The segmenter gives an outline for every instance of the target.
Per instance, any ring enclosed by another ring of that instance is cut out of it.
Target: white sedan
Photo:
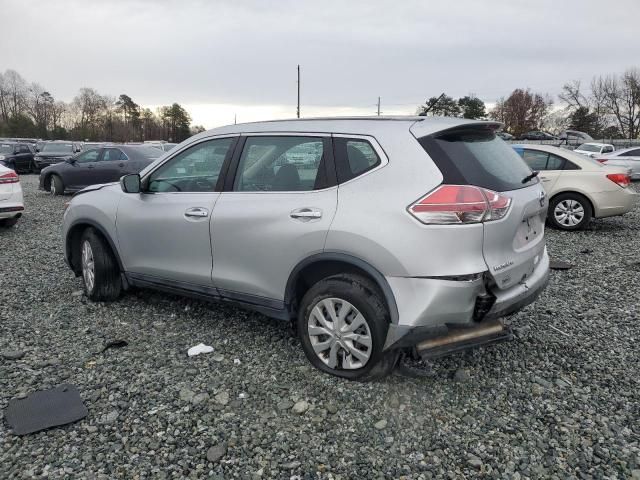
[[[557,147],[543,145],[523,144],[513,146],[533,171],[537,171],[549,198],[548,222],[554,227],[564,230],[576,230],[584,228],[592,218],[601,218],[622,215],[634,209],[638,195],[629,188],[630,180],[630,169],[622,166],[606,166],[588,157]]]
[[[10,227],[16,224],[18,220],[22,215],[24,208],[22,189],[20,183],[19,178],[15,171],[4,166],[0,165],[0,227]]]

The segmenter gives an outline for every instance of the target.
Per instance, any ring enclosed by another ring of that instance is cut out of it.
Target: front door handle
[[[207,209],[200,207],[194,207],[186,210],[184,214],[187,217],[194,217],[198,218],[207,217],[209,213]]]
[[[322,217],[322,212],[320,209],[312,208],[300,208],[290,212],[290,217],[296,219],[305,220],[318,219]]]

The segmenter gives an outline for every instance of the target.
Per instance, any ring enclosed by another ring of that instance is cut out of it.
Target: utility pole
[[[234,113],[234,125],[237,124],[237,114]]]
[[[300,66],[298,63],[297,68],[297,118],[300,118]]]
[[[380,116],[381,114],[381,109],[380,111],[381,105],[381,99],[382,98],[378,97],[377,108],[377,116]]]

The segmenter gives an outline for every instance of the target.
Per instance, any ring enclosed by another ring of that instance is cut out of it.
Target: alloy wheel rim
[[[569,227],[573,227],[581,223],[584,219],[585,213],[583,205],[579,202],[573,199],[566,199],[557,204],[554,210],[554,216],[557,222],[561,225]]]
[[[370,359],[372,351],[372,341],[371,332],[367,321],[354,305],[345,300],[337,298],[327,298],[320,301],[312,308],[307,320],[309,338],[313,349],[319,359],[330,368],[335,369],[352,370],[364,367]]]
[[[93,290],[95,282],[95,267],[93,254],[91,246],[89,242],[85,240],[82,247],[82,270],[83,278],[87,289],[90,293]]]
[[[52,194],[56,194],[55,183],[53,176],[50,180],[50,191]]]

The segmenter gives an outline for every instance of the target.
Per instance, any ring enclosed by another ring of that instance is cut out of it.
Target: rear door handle
[[[312,208],[299,208],[301,209],[296,209],[290,212],[290,217],[296,219],[305,220],[318,219],[322,217],[322,212],[320,209]]]
[[[193,217],[198,218],[207,217],[209,213],[207,209],[200,207],[194,207],[186,210],[184,214],[187,217]]]

